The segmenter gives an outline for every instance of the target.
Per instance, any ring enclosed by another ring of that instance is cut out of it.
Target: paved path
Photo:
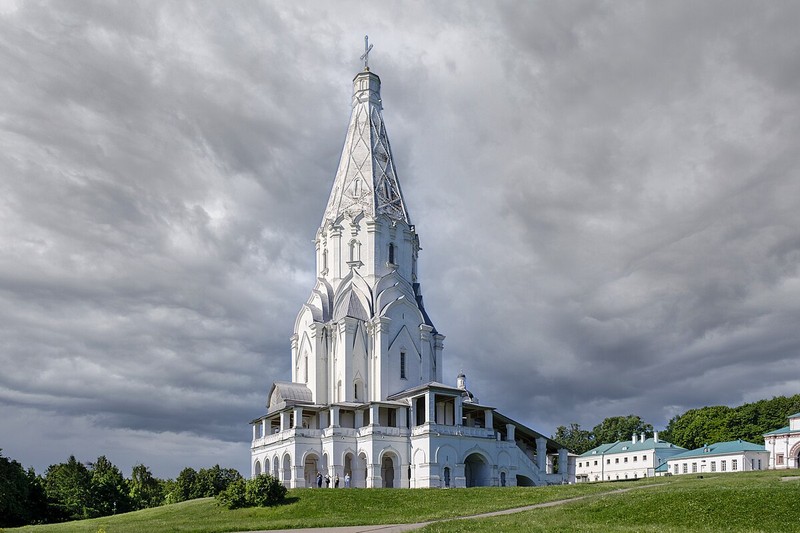
[[[467,516],[433,520],[424,522],[407,524],[371,525],[346,526],[323,528],[314,528],[252,531],[246,533],[399,533],[419,529],[433,523],[460,520],[483,518],[512,514],[536,509],[552,507],[566,504],[597,496],[612,494],[618,494],[638,489],[653,487],[660,484],[652,484],[620,489],[602,493],[590,494],[567,499],[548,502],[503,510]]]

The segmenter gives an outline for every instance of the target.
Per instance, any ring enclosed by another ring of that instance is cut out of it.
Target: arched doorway
[[[286,487],[290,487],[292,475],[291,468],[291,458],[289,454],[285,454],[283,457],[283,483]]]
[[[466,457],[464,462],[465,468],[466,486],[471,487],[488,486],[490,481],[489,466],[484,457],[478,453],[472,453]]]
[[[395,466],[394,455],[388,453],[383,456],[381,463],[381,472],[382,488],[395,488]]]
[[[346,453],[344,457],[343,464],[343,475],[349,474],[350,476],[351,485],[353,485],[353,479],[354,455],[351,453]]]
[[[305,458],[304,467],[304,478],[306,487],[316,487],[316,480],[317,474],[320,470],[319,463],[319,459],[317,455],[310,452]]]
[[[367,488],[367,477],[368,473],[367,468],[367,455],[362,451],[358,456],[357,465],[354,469],[354,472],[351,476],[351,481],[354,487]]]

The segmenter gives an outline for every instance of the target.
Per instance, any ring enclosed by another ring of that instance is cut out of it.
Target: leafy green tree
[[[158,479],[154,477],[148,467],[142,464],[138,464],[133,467],[130,479],[128,483],[129,489],[129,495],[133,509],[140,509],[154,507],[161,505],[164,501],[164,496],[163,483]]]
[[[32,469],[26,472],[20,463],[2,456],[2,451],[0,448],[0,527],[11,527],[29,524],[43,520],[46,513],[46,503],[39,480]]]
[[[100,456],[95,463],[91,464],[90,470],[91,474],[91,502],[96,516],[104,516],[127,512],[133,509],[127,482],[118,468],[114,465],[104,456]]]
[[[231,482],[242,478],[241,474],[235,469],[222,469],[218,464],[208,469],[202,469],[197,473],[191,493],[191,498],[210,497],[215,496],[226,489]]]
[[[625,416],[608,417],[599,424],[594,427],[592,431],[596,445],[620,441],[629,440],[634,433],[639,434],[644,433],[652,435],[653,429],[652,425],[643,421],[638,415],[632,415]]]
[[[589,450],[595,445],[594,437],[590,431],[581,429],[579,424],[573,423],[568,427],[562,426],[557,427],[555,435],[551,437],[574,453],[581,454]]]
[[[175,503],[195,498],[198,491],[196,487],[197,477],[197,471],[190,467],[185,467],[179,474],[172,485],[171,489],[167,496],[167,503]]]
[[[91,507],[91,472],[71,454],[67,462],[49,466],[45,474],[44,485],[48,501],[49,521],[61,521],[88,518],[94,516],[95,512]]]

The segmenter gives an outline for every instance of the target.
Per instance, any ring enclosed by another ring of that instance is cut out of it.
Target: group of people
[[[323,478],[327,489],[330,488],[331,477],[328,473],[324,476],[319,472],[317,472],[316,481],[317,487],[322,488]],[[350,474],[349,472],[344,475],[344,484],[345,488],[350,488]],[[340,479],[337,473],[334,478],[334,488],[339,488]]]

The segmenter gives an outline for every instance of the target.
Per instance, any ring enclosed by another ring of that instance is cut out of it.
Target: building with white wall
[[[667,471],[673,475],[713,473],[723,473],[749,471],[766,469],[769,461],[769,453],[763,446],[738,439],[739,440],[716,443],[708,445],[673,456],[668,460]]]
[[[769,452],[769,469],[776,469],[800,468],[800,412],[788,417],[789,425],[765,434],[765,447]]]
[[[455,387],[442,382],[444,336],[436,329],[424,306],[416,268],[421,243],[402,194],[383,118],[379,77],[366,68],[354,78],[352,112],[341,158],[321,224],[315,236],[316,284],[298,314],[291,340],[291,382],[275,382],[270,389],[266,414],[252,421],[251,474],[272,473],[291,487],[312,486],[317,471],[342,478],[350,473],[353,487],[457,487],[491,485],[536,485],[574,481],[574,464],[565,448],[541,434],[497,412],[494,407],[482,404],[467,390],[464,374],[458,375]],[[553,469],[555,456],[561,472]]]
[[[664,441],[659,440],[657,431],[652,438],[646,438],[645,434],[638,435],[634,434],[630,440],[600,445],[578,456],[576,460],[576,482],[616,481],[630,479],[636,479],[656,476],[656,470],[666,462],[672,456],[686,451],[686,449]]]

